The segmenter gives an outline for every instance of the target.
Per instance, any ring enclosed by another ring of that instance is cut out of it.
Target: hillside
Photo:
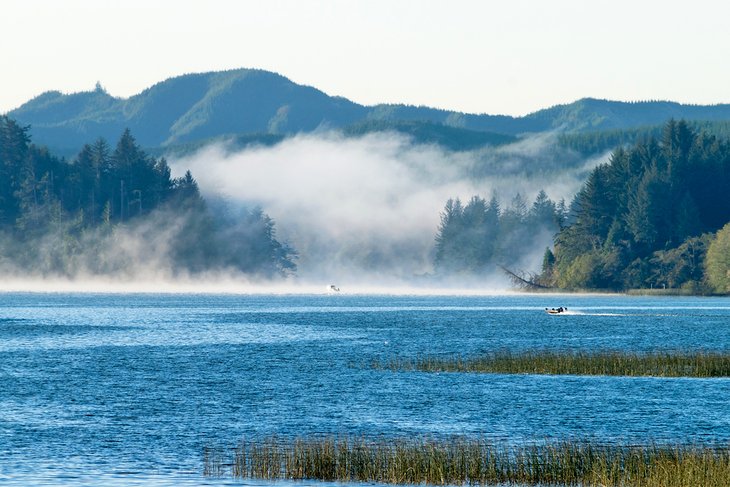
[[[60,149],[75,148],[100,136],[112,141],[124,128],[130,128],[143,146],[151,147],[190,142],[228,134],[257,133],[283,134],[312,131],[323,126],[337,127],[352,123],[364,117],[366,108],[341,98],[331,97],[314,88],[298,85],[279,75],[259,70],[238,70],[224,72],[184,75],[161,82],[138,94],[127,99],[113,98],[97,85],[96,91],[66,95],[56,92],[45,93],[7,114],[12,118],[31,126],[31,134],[36,142]]]
[[[0,257],[0,275],[70,278],[98,276],[132,277],[157,273],[172,275],[235,271],[252,276],[271,278],[288,275],[295,270],[294,251],[286,244],[276,240],[274,222],[259,208],[250,209],[230,206],[218,200],[214,208],[204,200],[190,171],[174,179],[166,160],[149,156],[137,143],[129,131],[123,131],[114,148],[103,140],[87,145],[70,164],[32,143],[26,129],[7,117],[0,116]]]
[[[727,203],[727,195],[730,191],[730,144],[728,139],[697,132],[685,121],[669,121],[658,136],[649,136],[614,153],[608,162],[593,169],[571,205],[571,215],[566,225],[562,226],[554,241],[554,252],[546,251],[543,267],[542,284],[565,289],[601,289],[624,290],[638,288],[681,288],[688,292],[711,292],[726,293],[730,291],[730,263],[727,250],[730,239],[730,213]],[[717,232],[727,225],[723,235]]]
[[[85,143],[100,137],[113,141],[126,127],[132,130],[141,145],[150,148],[195,143],[224,136],[240,136],[246,134],[268,134],[282,136],[325,129],[345,129],[349,133],[391,130],[407,133],[420,141],[440,144],[455,150],[500,140],[498,134],[509,136],[553,130],[572,132],[619,130],[662,124],[670,118],[692,120],[715,121],[730,120],[730,105],[696,106],[663,101],[631,103],[586,99],[541,110],[523,117],[463,113],[438,109],[394,104],[390,105],[363,106],[344,98],[330,96],[315,88],[297,84],[278,74],[261,70],[240,69],[228,71],[181,75],[161,82],[127,99],[112,97],[99,84],[94,91],[69,94],[51,91],[34,98],[6,115],[31,127],[31,135],[36,143],[46,145],[60,153],[73,154]],[[447,128],[493,133],[487,137]]]
[[[378,132],[396,132],[410,137],[415,143],[426,144],[437,144],[447,149],[458,151],[475,149],[487,145],[499,145],[506,144],[516,141],[517,137],[500,133],[466,129],[427,121],[405,120],[382,120],[370,119],[345,127],[343,133],[349,136],[358,136]]]

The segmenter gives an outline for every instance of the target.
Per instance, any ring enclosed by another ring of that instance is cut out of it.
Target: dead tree
[[[498,267],[506,274],[514,286],[521,289],[533,290],[536,289],[550,289],[549,287],[539,283],[539,275],[519,270],[511,270],[504,266],[500,265]]]

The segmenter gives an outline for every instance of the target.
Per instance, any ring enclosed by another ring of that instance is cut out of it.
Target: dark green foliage
[[[484,199],[474,196],[464,208],[459,199],[447,201],[444,211],[441,216],[441,223],[436,239],[436,249],[435,264],[438,272],[448,274],[483,273],[491,269],[497,246],[497,236],[499,232],[499,219],[500,215],[499,204],[495,198],[488,204]]]
[[[584,132],[575,132],[563,133],[558,136],[558,141],[559,145],[577,152],[583,156],[588,156],[600,154],[619,148],[630,146],[640,141],[658,137],[661,135],[662,128],[661,124],[656,126]]]
[[[614,151],[608,163],[595,168],[571,206],[571,223],[555,239],[555,264],[552,275],[552,283],[562,288],[600,288],[621,289],[637,287],[701,287],[703,261],[709,238],[700,235],[715,232],[730,220],[730,208],[727,203],[727,196],[730,192],[730,144],[711,135],[694,133],[686,122],[669,121],[664,128],[660,138],[649,138],[629,148],[621,148]]]
[[[701,236],[688,238],[680,246],[667,250],[659,250],[654,252],[648,262],[649,281],[669,288],[683,288],[693,291],[699,291],[703,289],[702,283],[705,272],[704,264],[709,246],[712,239],[711,234],[705,234]]]
[[[459,261],[458,257],[459,253],[459,239],[463,229],[463,206],[458,198],[455,200],[449,199],[446,204],[444,210],[441,214],[441,222],[435,239],[436,243],[435,263],[437,270],[441,268],[446,268],[453,272],[464,266]]]
[[[483,275],[493,272],[497,265],[510,266],[520,262],[524,255],[536,250],[535,245],[542,235],[549,241],[558,230],[563,219],[556,204],[550,200],[544,191],[540,191],[529,210],[523,197],[517,193],[508,207],[502,209],[499,200],[493,196],[489,202],[478,196],[473,196],[465,207],[458,198],[448,200],[441,215],[441,220],[436,237],[435,267],[438,275]]]
[[[562,147],[573,150],[584,157],[601,154],[620,148],[627,148],[650,139],[661,139],[666,124],[662,123],[656,125],[617,129],[603,130],[585,132],[577,131],[562,133],[558,136],[558,144]],[[730,138],[730,122],[722,120],[714,121],[686,121],[687,127],[698,133],[702,133],[724,139]]]
[[[240,269],[247,273],[265,276],[286,275],[295,271],[296,267],[292,260],[296,257],[296,252],[286,244],[278,241],[275,235],[275,226],[273,220],[258,207],[251,209],[241,209],[235,210],[230,207],[223,205],[215,213],[218,217],[218,239],[225,244],[227,251],[219,256],[221,267],[225,268]]]
[[[555,262],[555,258],[553,253],[550,248],[546,248],[545,252],[543,256],[543,260],[541,268],[541,276],[543,276],[544,280],[548,281],[552,280],[552,276],[554,268]]]
[[[29,128],[21,126],[13,120],[4,117],[0,119],[0,220],[3,224],[13,224],[20,210],[20,203],[17,197],[23,183],[23,178],[28,176],[33,170],[30,166],[31,156],[30,138],[27,134]],[[25,191],[31,191],[34,189],[26,186]]]
[[[72,276],[82,272],[101,273],[130,273],[132,265],[150,262],[169,267],[168,272],[198,272],[214,270],[231,270],[266,276],[286,274],[294,270],[293,251],[275,239],[273,221],[260,210],[249,212],[237,219],[222,220],[208,209],[190,172],[174,180],[164,158],[155,159],[143,152],[128,129],[123,132],[113,152],[103,138],[85,145],[70,164],[31,144],[27,128],[6,117],[0,117],[0,252],[4,271],[29,272]]]

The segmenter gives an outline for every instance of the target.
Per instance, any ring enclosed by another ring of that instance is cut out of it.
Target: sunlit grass
[[[695,446],[611,446],[569,441],[515,447],[495,444],[486,441],[458,438],[441,440],[419,439],[370,440],[361,437],[335,438],[285,439],[271,438],[244,443],[233,453],[231,473],[237,478],[306,480],[310,479],[344,482],[373,482],[393,484],[414,484],[455,485],[470,484],[493,485],[637,486],[644,487],[709,487],[730,485],[730,450]],[[220,475],[222,458],[216,455],[206,455],[205,472]]]
[[[448,357],[426,356],[412,359],[394,358],[386,360],[375,360],[370,365],[376,369],[434,372],[468,372],[512,374],[587,375],[623,376],[684,377],[708,378],[713,377],[730,377],[730,354],[705,352],[699,353],[650,353],[646,354],[619,352],[574,352],[535,351],[520,353],[502,352],[476,357],[452,356]]]

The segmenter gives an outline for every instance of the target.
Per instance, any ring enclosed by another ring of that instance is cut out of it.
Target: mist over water
[[[530,203],[542,188],[553,199],[570,201],[591,169],[606,157],[585,160],[558,146],[554,133],[525,138],[511,145],[461,152],[450,152],[436,145],[415,144],[407,136],[391,133],[378,133],[356,138],[347,138],[335,132],[291,137],[272,147],[253,147],[233,152],[224,144],[210,145],[190,156],[169,161],[174,172],[180,174],[189,169],[197,179],[204,197],[209,201],[224,200],[228,205],[259,206],[276,221],[277,238],[291,244],[299,254],[296,282],[308,284],[335,282],[342,285],[364,287],[424,286],[505,288],[509,285],[500,272],[477,282],[433,282],[434,239],[445,202],[450,198],[460,197],[464,202],[476,194],[487,198],[496,195],[505,207],[518,192]],[[534,250],[519,263],[523,269],[538,270],[545,247],[551,244],[552,235],[533,235]]]
[[[510,289],[510,283],[499,268],[486,275],[448,278],[434,274],[435,239],[446,200],[459,197],[465,204],[472,196],[497,197],[504,211],[517,193],[530,205],[541,189],[554,201],[571,200],[589,172],[607,156],[586,160],[559,145],[555,133],[525,137],[514,144],[457,152],[432,144],[417,143],[406,135],[380,132],[358,137],[347,137],[334,131],[291,137],[273,146],[251,146],[239,151],[224,143],[211,144],[186,157],[168,158],[175,177],[191,170],[221,231],[210,242],[231,242],[219,255],[257,258],[256,248],[233,244],[246,241],[253,228],[246,219],[257,206],[274,219],[276,239],[289,245],[297,252],[297,273],[284,278],[275,273],[264,274],[231,265],[228,261],[208,262],[204,253],[188,267],[175,260],[181,246],[193,250],[206,245],[205,233],[189,231],[190,218],[174,208],[157,208],[143,217],[116,224],[74,231],[75,220],[61,220],[26,244],[10,234],[0,234],[0,242],[9,254],[0,256],[0,291],[230,293],[327,293],[332,283],[348,293],[393,294],[492,294]],[[552,243],[551,231],[531,231],[526,247],[518,241],[522,259],[509,265],[518,270],[538,272],[545,248]]]

